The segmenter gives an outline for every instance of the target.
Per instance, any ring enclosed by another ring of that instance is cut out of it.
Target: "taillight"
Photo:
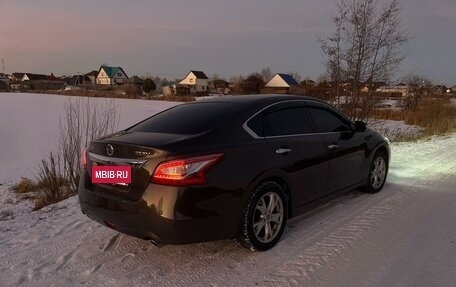
[[[174,186],[180,186],[197,185],[206,183],[205,173],[222,158],[223,154],[214,154],[212,155],[202,156],[179,159],[172,160],[164,162],[158,165],[151,178],[151,183]]]
[[[84,148],[81,155],[81,164],[82,168],[86,169],[87,167],[87,148]]]

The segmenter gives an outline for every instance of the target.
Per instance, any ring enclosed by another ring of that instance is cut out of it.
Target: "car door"
[[[292,185],[292,194],[293,202],[298,206],[305,204],[321,196],[326,192],[326,179],[328,172],[328,164],[324,161],[326,153],[325,139],[320,135],[312,133],[312,127],[309,119],[304,109],[304,101],[285,101],[266,108],[261,115],[264,126],[264,136],[268,144],[268,156],[274,157],[278,168],[286,172]]]
[[[315,132],[321,135],[324,139],[328,154],[328,177],[327,192],[330,193],[358,184],[363,180],[364,172],[365,145],[361,135],[355,132],[352,123],[334,108],[324,103],[308,100],[307,102],[307,110],[314,124]]]

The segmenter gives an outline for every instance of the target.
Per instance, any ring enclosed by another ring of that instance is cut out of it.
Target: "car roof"
[[[217,102],[221,103],[224,102],[229,103],[252,104],[269,103],[273,103],[278,101],[289,100],[315,100],[319,101],[319,100],[311,97],[305,96],[288,95],[272,94],[258,94],[254,95],[235,95],[215,97],[207,99],[196,101],[199,102]]]

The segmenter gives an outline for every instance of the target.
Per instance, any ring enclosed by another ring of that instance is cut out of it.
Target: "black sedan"
[[[321,101],[308,97],[277,95],[254,95],[222,97],[178,105],[155,115],[127,129],[91,142],[83,157],[83,167],[79,190],[79,198],[82,212],[92,219],[118,231],[160,244],[180,244],[231,238],[235,238],[251,250],[267,250],[278,242],[284,230],[287,220],[346,191],[359,188],[369,193],[379,192],[385,183],[390,155],[388,140],[369,128],[362,122],[352,122],[335,108]],[[131,166],[131,183],[93,183],[92,169],[102,166]]]

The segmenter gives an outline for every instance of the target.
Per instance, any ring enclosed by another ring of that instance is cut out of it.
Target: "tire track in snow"
[[[74,275],[76,273],[82,273],[88,270],[91,270],[101,264],[105,265],[110,262],[117,258],[122,257],[123,253],[134,253],[137,249],[143,245],[152,243],[144,241],[140,239],[134,239],[130,237],[132,240],[126,240],[121,243],[117,244],[116,248],[112,248],[106,249],[102,247],[102,251],[80,261],[73,264],[69,264],[59,272],[63,277],[66,274],[70,275]],[[120,238],[124,236],[117,233],[117,235],[111,236],[108,241],[104,246],[108,246],[112,242],[113,238],[120,241]],[[106,228],[108,230],[112,232],[111,230]]]
[[[229,267],[231,262],[235,262],[253,253],[233,242],[225,241],[219,250],[214,254],[202,256],[191,261],[191,264],[182,265],[178,266],[179,270],[178,272],[174,272],[171,276],[158,276],[161,280],[159,286],[195,286],[202,285],[203,279],[209,279],[204,285],[209,285],[209,282],[221,282],[222,286],[230,286],[230,279],[224,273],[219,271]],[[133,280],[133,286],[146,286],[155,276],[153,271],[145,265],[137,274],[133,274],[132,278],[138,278]],[[215,244],[222,244],[222,242],[216,242]],[[210,286],[216,286],[218,285],[212,284]]]
[[[318,269],[324,266],[331,266],[331,262],[338,260],[343,254],[347,250],[355,246],[356,242],[363,239],[368,233],[372,232],[377,225],[394,216],[391,212],[393,208],[398,208],[407,200],[408,194],[402,193],[398,193],[367,209],[351,218],[348,223],[341,226],[311,246],[306,248],[305,242],[301,249],[300,246],[293,246],[297,250],[303,250],[299,255],[287,262],[282,263],[280,269],[264,277],[264,283],[271,286],[302,286],[307,281],[314,282],[318,282]]]
[[[251,252],[229,241],[222,242],[195,244],[194,247],[188,245],[182,246],[171,246],[158,249],[150,244],[148,250],[141,249],[133,256],[127,254],[119,258],[114,258],[104,265],[97,276],[91,277],[87,282],[89,286],[111,286],[117,284],[123,285],[119,281],[114,279],[119,272],[127,275],[128,280],[122,283],[132,286],[146,286],[154,282],[154,286],[196,286],[204,276],[218,274],[213,271],[227,266],[227,262],[235,260],[244,254],[251,254]],[[178,249],[188,249],[190,248],[199,254],[190,259],[186,264],[181,264],[167,260],[168,249],[173,249],[168,252],[177,252]],[[218,248],[214,253],[207,249],[214,245]],[[128,255],[128,260],[123,261],[124,257]],[[219,282],[224,274],[220,274]]]
[[[13,260],[11,255],[6,255],[7,259],[5,264],[9,264],[0,269],[0,273],[7,272],[12,278],[16,276],[22,277],[24,276],[20,273],[21,269],[16,267],[21,266],[27,266],[27,273],[31,274],[29,277],[29,283],[34,282],[38,282],[53,275],[63,269],[78,251],[78,249],[84,242],[87,236],[80,233],[72,236],[67,236],[52,242],[52,244],[39,244],[26,249],[20,256],[15,256]],[[103,233],[92,233],[91,235],[97,234],[101,237]],[[47,258],[54,258],[50,261],[45,259]]]
[[[406,145],[405,143],[393,146],[392,155],[392,168],[390,171],[393,176],[393,181],[396,181],[398,176],[400,181],[402,176],[413,178],[415,181],[411,184],[416,185],[428,185],[440,178],[448,176],[454,172],[456,165],[456,141],[454,141],[454,134],[437,142],[431,141],[420,142],[420,144],[426,147],[417,150],[415,146]],[[395,149],[401,149],[401,157],[397,161],[394,155]],[[415,161],[417,157],[421,160],[419,162]]]
[[[10,268],[16,264],[24,261],[28,262],[30,258],[48,257],[63,251],[72,251],[75,247],[75,243],[80,241],[87,235],[83,235],[84,231],[78,230],[73,234],[67,235],[57,239],[55,237],[51,237],[52,239],[52,244],[48,244],[48,243],[42,241],[17,251],[17,248],[9,249],[7,253],[2,255],[2,259],[0,263],[0,270],[3,270],[4,267]],[[103,230],[97,229],[91,235],[99,236],[103,236],[105,232]]]

